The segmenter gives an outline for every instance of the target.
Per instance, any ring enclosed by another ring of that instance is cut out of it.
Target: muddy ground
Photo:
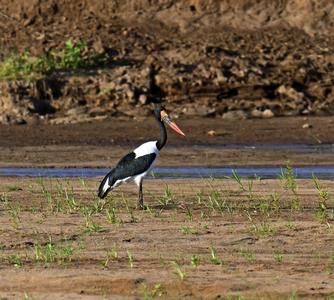
[[[1,299],[106,299],[183,298],[198,299],[236,298],[251,299],[311,298],[332,299],[334,291],[333,277],[334,261],[332,180],[320,181],[320,194],[311,180],[291,180],[298,185],[291,188],[278,180],[243,180],[242,187],[234,180],[178,180],[148,179],[144,181],[145,202],[150,207],[145,212],[137,209],[137,187],[132,184],[121,186],[103,204],[96,200],[96,188],[102,178],[83,178],[85,185],[77,178],[67,179],[0,177],[1,203],[0,293]],[[334,124],[331,117],[296,117],[265,120],[242,120],[235,122],[211,119],[177,119],[178,124],[186,134],[185,138],[168,129],[169,139],[157,160],[157,166],[278,166],[284,168],[285,162],[290,159],[293,166],[333,165],[333,154],[303,153],[289,149],[289,145],[332,145]],[[156,122],[151,118],[147,122],[106,120],[99,122],[65,125],[29,125],[1,126],[1,167],[110,167],[127,151],[146,140],[155,139],[158,135]],[[245,145],[287,145],[280,149],[228,149],[230,144]],[[182,203],[186,204],[187,210],[175,208]],[[209,135],[208,131],[215,131],[217,135]],[[128,255],[132,255],[132,268]]]
[[[204,119],[200,118],[188,119],[174,119],[187,136],[181,136],[168,127],[168,140],[166,146],[160,153],[156,163],[156,167],[192,167],[259,166],[283,167],[289,159],[294,167],[319,166],[330,166],[334,164],[334,158],[331,149],[334,139],[334,122],[332,117],[295,117],[293,118],[274,118],[269,120],[255,119],[233,121],[220,119]],[[120,158],[144,142],[158,139],[160,135],[156,120],[152,117],[144,121],[118,121],[112,118],[99,122],[84,122],[79,124],[61,125],[26,125],[0,126],[0,167],[42,167],[45,163],[46,167],[98,167],[109,168],[116,164]],[[293,145],[310,145],[316,150],[318,146],[323,147],[323,151],[301,151],[290,146]]]

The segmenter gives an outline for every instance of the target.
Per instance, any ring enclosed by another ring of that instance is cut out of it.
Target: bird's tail
[[[98,190],[98,197],[101,199],[105,198],[110,191],[112,190],[112,186],[110,185],[111,179],[113,175],[114,170],[111,170],[104,178],[101,183]]]

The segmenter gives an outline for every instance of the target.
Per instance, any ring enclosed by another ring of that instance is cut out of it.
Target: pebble
[[[216,136],[217,134],[217,132],[213,130],[211,130],[206,133],[210,136]]]
[[[257,118],[261,118],[262,116],[262,111],[258,110],[259,109],[255,109],[251,111],[251,116]]]
[[[270,118],[274,117],[274,113],[269,109],[265,109],[262,113],[262,118]]]
[[[142,105],[146,105],[147,103],[147,96],[145,94],[141,94],[138,99],[138,102]]]
[[[223,114],[222,117],[224,119],[247,119],[248,117],[248,116],[247,112],[240,110],[237,110],[233,111],[229,111]]]
[[[304,123],[306,124],[303,124],[302,128],[304,129],[308,129],[313,127],[312,124],[308,123]]]

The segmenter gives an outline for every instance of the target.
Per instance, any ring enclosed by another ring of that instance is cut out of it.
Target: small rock
[[[36,40],[44,40],[45,39],[45,35],[46,34],[42,33],[36,37]]]
[[[217,135],[216,131],[212,130],[211,130],[206,133],[210,136],[216,136]]]
[[[105,52],[105,48],[104,50],[103,44],[101,39],[99,39],[93,43],[93,46],[92,46],[95,51],[100,54],[104,54]]]
[[[32,19],[29,18],[25,20],[23,24],[24,27],[26,27],[34,23]]]
[[[128,116],[136,118],[137,120],[141,120],[149,116],[151,116],[152,112],[150,109],[146,108],[136,108],[134,109],[126,109],[122,110],[122,113]]]
[[[68,116],[77,116],[83,114],[85,112],[85,108],[83,107],[75,107],[70,109],[66,112],[67,117]]]
[[[223,114],[222,117],[224,119],[246,119],[248,118],[248,114],[244,111],[240,110],[236,110],[232,111],[229,111]]]
[[[146,105],[147,103],[147,96],[145,94],[141,94],[138,99],[139,103],[143,105]]]
[[[280,85],[276,90],[279,94],[285,94],[287,90],[287,89],[284,85]]]
[[[129,100],[133,100],[135,96],[134,90],[133,92],[129,87],[127,90],[126,88],[126,92],[125,90],[126,95]]]
[[[305,129],[312,128],[313,127],[312,124],[306,123],[304,124],[303,124],[302,128]]]
[[[106,114],[106,110],[100,107],[94,107],[90,109],[89,108],[88,115],[91,116],[98,116]]]
[[[156,58],[152,55],[148,55],[146,61],[145,59],[144,65],[149,66],[151,66],[156,60]]]
[[[158,74],[154,76],[155,83],[158,87],[161,86],[164,81],[164,76],[160,74]]]
[[[270,118],[274,117],[274,113],[269,109],[267,109],[263,111],[262,114],[262,118]]]
[[[228,78],[224,76],[222,71],[219,69],[214,70],[216,71],[216,76],[217,76],[214,81],[215,81],[216,85],[222,84],[227,82],[228,80]]]
[[[145,68],[140,72],[143,77],[147,77],[150,76],[151,72],[151,69],[148,67]]]
[[[251,116],[257,118],[261,118],[262,116],[262,112],[260,110],[256,109],[255,109],[251,111]]]
[[[191,106],[189,107],[185,107],[182,109],[182,113],[186,114],[184,115],[193,116],[210,117],[214,117],[216,112],[216,111],[214,108],[210,108],[206,106],[191,107]]]

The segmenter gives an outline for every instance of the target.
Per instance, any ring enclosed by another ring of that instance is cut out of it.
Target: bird
[[[186,135],[182,131],[168,115],[165,107],[158,105],[154,110],[154,115],[160,129],[160,139],[156,141],[150,141],[141,145],[123,157],[104,178],[101,183],[98,190],[98,197],[101,199],[105,198],[109,192],[124,183],[129,183],[133,182],[136,183],[139,189],[139,199],[138,201],[139,207],[144,209],[143,200],[142,185],[144,177],[151,172],[154,167],[156,158],[161,149],[163,148],[167,141],[167,133],[164,122],[168,124],[175,131],[184,136]]]

